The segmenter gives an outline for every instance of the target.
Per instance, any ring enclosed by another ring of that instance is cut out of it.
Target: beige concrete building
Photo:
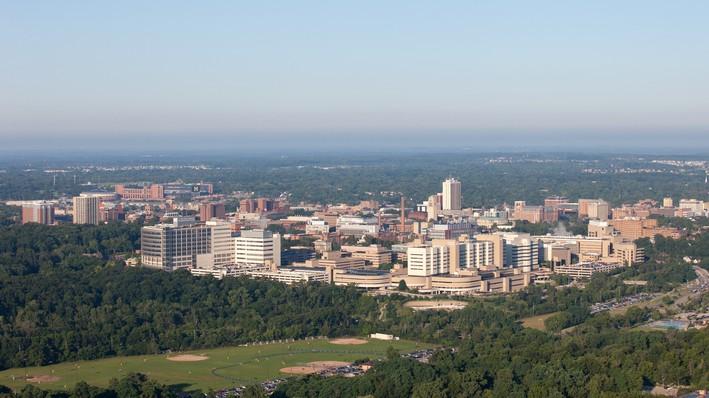
[[[615,230],[617,235],[625,239],[634,240],[641,238],[650,233],[643,230],[648,229],[653,229],[657,227],[657,220],[653,219],[642,219],[635,217],[629,217],[631,218],[617,219],[610,220],[609,223]]]
[[[100,221],[99,214],[99,210],[101,199],[96,196],[78,196],[73,198],[73,224],[93,224],[98,225]]]
[[[572,250],[569,246],[561,244],[551,244],[549,245],[544,245],[544,261],[548,262],[552,267],[559,265],[566,265],[572,263]]]
[[[610,225],[608,221],[590,220],[588,226],[588,237],[610,237],[614,235],[614,228]]]
[[[582,263],[572,264],[554,267],[554,272],[558,274],[567,275],[573,278],[589,278],[594,274],[600,272],[609,272],[624,266],[620,263],[612,263],[590,262],[584,262]]]
[[[253,278],[274,280],[283,283],[288,284],[314,282],[330,283],[329,272],[324,268],[309,268],[287,267],[279,267],[275,269],[253,271],[248,273],[249,276]]]
[[[461,210],[462,206],[461,183],[454,178],[447,178],[442,184],[442,210]]]
[[[702,216],[704,213],[704,202],[700,200],[694,199],[681,199],[679,202],[678,208],[681,209],[690,216]]]
[[[241,230],[241,236],[234,239],[235,245],[235,263],[272,265],[277,267],[281,265],[281,238],[279,234],[274,234],[269,231],[261,229],[255,229],[253,230]]]
[[[335,285],[345,286],[350,285],[365,289],[385,289],[390,286],[392,278],[390,272],[370,269],[351,269],[332,269],[332,280]]]
[[[456,239],[435,239],[428,243],[407,248],[407,259],[409,276],[429,276],[449,273],[455,274],[465,270],[484,268],[492,266],[494,255],[494,246],[492,242],[472,240],[465,236]]]
[[[388,264],[392,263],[392,251],[380,245],[371,245],[366,247],[358,246],[342,246],[341,251],[351,253],[352,258],[359,258],[365,260],[365,264],[377,267],[383,264]]]
[[[588,212],[588,217],[591,219],[595,219],[603,221],[608,220],[610,211],[609,204],[602,200],[593,201],[589,202],[587,206]]]
[[[480,234],[475,236],[475,240],[481,242],[492,242],[492,261],[491,266],[498,268],[502,268],[504,265],[504,242],[502,234]]]
[[[322,252],[322,259],[305,261],[307,265],[326,267],[330,267],[334,269],[345,269],[364,268],[366,265],[364,259],[350,256],[343,256],[342,252],[336,251]]]
[[[146,267],[157,268],[167,271],[173,271],[179,269],[204,268],[214,268],[214,257],[212,240],[211,227],[203,224],[196,223],[194,217],[174,217],[172,224],[161,224],[150,226],[144,226],[141,230],[141,263]],[[230,246],[228,250],[233,250]]]
[[[397,273],[392,273],[391,288],[395,288],[401,280],[405,281],[408,287],[418,289],[421,293],[444,294],[502,293],[514,292],[525,288],[533,282],[533,274],[529,272],[524,272],[520,269],[504,269],[506,270],[487,271],[475,270],[463,271],[458,275],[434,275],[425,277],[408,275]]]
[[[235,264],[235,241],[231,234],[231,223],[223,220],[215,220],[206,221],[205,225],[211,230],[211,251],[213,258],[212,268],[217,268],[224,267]]]
[[[636,244],[632,242],[624,242],[620,243],[615,243],[613,246],[614,254],[613,254],[616,259],[623,264],[629,266],[634,264],[641,263],[645,261],[645,256],[644,249],[638,248]]]

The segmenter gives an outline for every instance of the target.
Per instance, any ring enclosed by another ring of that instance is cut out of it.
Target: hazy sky
[[[148,144],[194,142],[194,137],[209,137],[212,146],[222,141],[257,145],[320,139],[333,145],[356,137],[370,146],[377,139],[423,145],[446,137],[482,147],[493,142],[523,144],[538,135],[569,144],[598,131],[611,141],[631,143],[639,139],[650,145],[697,145],[709,146],[709,1],[410,1],[135,1],[29,1],[0,1],[0,136],[5,148],[54,145],[71,142],[126,141],[142,136]]]

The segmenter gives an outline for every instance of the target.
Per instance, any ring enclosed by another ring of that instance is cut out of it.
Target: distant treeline
[[[531,204],[541,204],[547,195],[564,195],[571,199],[586,198],[603,198],[615,204],[649,198],[659,200],[665,195],[704,198],[706,193],[701,170],[680,171],[675,167],[654,163],[649,159],[636,156],[564,154],[509,154],[441,153],[395,154],[385,155],[335,155],[245,158],[225,160],[214,159],[208,162],[188,158],[152,159],[144,161],[148,165],[180,165],[207,164],[208,168],[133,168],[141,164],[134,161],[122,163],[96,159],[94,164],[122,165],[130,168],[107,170],[84,168],[56,174],[56,182],[52,174],[43,172],[45,167],[58,168],[78,165],[71,161],[53,161],[50,167],[43,162],[36,164],[6,165],[0,179],[0,199],[31,199],[50,198],[62,193],[76,194],[89,188],[80,184],[89,182],[105,184],[139,181],[165,182],[178,180],[214,182],[217,192],[230,193],[235,191],[254,192],[258,195],[276,196],[289,191],[293,202],[351,203],[367,199],[383,200],[398,203],[400,192],[412,201],[421,201],[441,190],[441,181],[451,174],[461,180],[464,206],[487,207],[524,200]],[[81,165],[92,164],[84,160]]]

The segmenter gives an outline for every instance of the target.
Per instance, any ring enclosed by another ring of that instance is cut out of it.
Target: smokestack
[[[401,195],[400,202],[400,210],[401,214],[400,219],[400,231],[401,233],[405,232],[405,198]]]

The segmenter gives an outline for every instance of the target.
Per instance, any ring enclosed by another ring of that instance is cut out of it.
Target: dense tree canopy
[[[691,267],[680,259],[683,253],[706,259],[709,243],[706,234],[677,242],[656,237],[655,244],[642,240],[650,258],[649,263],[590,278],[585,289],[536,286],[512,295],[487,298],[469,298],[470,305],[460,311],[414,311],[403,306],[403,296],[371,297],[351,288],[315,284],[288,286],[273,282],[236,278],[221,280],[193,277],[186,272],[171,273],[123,267],[120,256],[139,247],[138,225],[114,224],[97,226],[0,225],[0,368],[39,365],[63,361],[237,344],[245,342],[322,335],[362,335],[376,331],[450,347],[436,354],[430,364],[423,364],[393,355],[362,377],[353,379],[308,377],[283,384],[276,397],[351,397],[371,394],[376,397],[577,396],[637,396],[643,385],[659,383],[709,387],[709,371],[706,359],[709,352],[709,330],[661,333],[627,329],[648,320],[651,311],[631,310],[621,317],[588,314],[588,305],[642,291],[663,292],[694,277]],[[148,380],[138,378],[123,386],[119,380],[106,391],[80,383],[71,394],[43,392],[28,386],[21,397],[68,396],[128,396],[145,387],[157,394],[139,392],[144,396],[170,396],[171,392]],[[561,334],[524,329],[518,320],[523,316],[559,312],[548,322],[552,332],[577,324],[573,331]],[[648,286],[630,286],[622,283],[627,278],[648,280]]]

